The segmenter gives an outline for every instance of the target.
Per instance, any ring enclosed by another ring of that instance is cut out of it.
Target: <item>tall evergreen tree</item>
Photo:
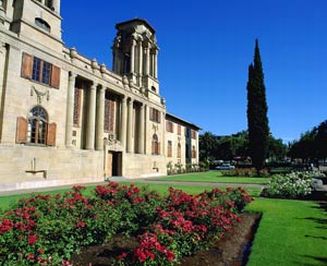
[[[247,113],[248,122],[249,142],[249,150],[252,160],[254,167],[259,171],[264,168],[265,160],[267,155],[269,134],[269,126],[267,114],[268,109],[266,99],[266,95],[264,81],[264,76],[260,53],[258,40],[256,40],[255,49],[254,62],[250,64],[249,68],[249,72],[247,88],[247,96],[248,100]]]

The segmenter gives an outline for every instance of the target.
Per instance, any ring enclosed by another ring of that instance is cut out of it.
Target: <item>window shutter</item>
[[[158,145],[157,148],[157,155],[160,155],[161,154],[161,150],[160,147],[161,149],[160,143],[159,141],[157,144]]]
[[[30,79],[32,78],[33,62],[33,57],[31,55],[24,53],[23,52],[22,67],[21,72],[21,76],[24,78]]]
[[[51,86],[57,89],[61,88],[60,87],[60,68],[56,66],[52,65],[51,82]]]
[[[27,136],[28,122],[26,118],[22,117],[18,117],[17,119],[16,134],[16,143],[19,144],[25,144],[27,141]]]
[[[52,123],[48,125],[47,143],[48,146],[55,146],[56,144],[56,130],[57,126],[56,123]]]
[[[157,111],[157,115],[158,117],[157,122],[160,123],[161,123],[161,112],[159,111]]]

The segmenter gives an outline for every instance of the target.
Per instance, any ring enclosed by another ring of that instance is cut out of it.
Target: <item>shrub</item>
[[[258,174],[255,168],[237,168],[232,170],[226,171],[224,172],[224,176],[233,177],[251,177],[258,176]],[[261,169],[259,173],[259,176],[269,176],[269,172],[265,169]]]
[[[16,207],[0,216],[0,257],[1,265],[71,265],[70,259],[74,253],[78,253],[82,248],[110,242],[114,236],[123,235],[138,239],[138,243],[135,248],[123,252],[113,259],[117,265],[170,265],[177,262],[184,256],[192,254],[199,249],[208,246],[213,238],[221,237],[224,233],[232,228],[234,222],[239,221],[238,214],[251,199],[243,189],[230,189],[223,191],[217,189],[194,196],[171,188],[167,197],[160,197],[157,193],[145,190],[141,190],[133,185],[127,186],[119,185],[113,181],[103,186],[97,186],[92,196],[87,197],[83,195],[83,187],[78,186],[62,195],[37,195],[19,202]]]
[[[272,177],[272,178],[263,192],[263,195],[268,197],[285,198],[302,198],[312,193],[311,180],[314,173],[306,172],[293,172],[285,175],[276,175]]]

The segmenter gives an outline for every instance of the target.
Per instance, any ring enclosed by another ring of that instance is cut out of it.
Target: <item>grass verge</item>
[[[246,208],[249,211],[264,213],[256,234],[248,264],[250,266],[269,265],[273,266],[280,265],[327,265],[327,221],[326,204],[324,207],[315,202],[289,200],[267,199],[258,198]]]

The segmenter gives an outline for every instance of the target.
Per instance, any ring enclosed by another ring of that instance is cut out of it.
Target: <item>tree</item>
[[[315,139],[315,143],[317,155],[317,159],[321,159],[325,161],[327,157],[327,120],[323,122],[318,126],[317,133]]]
[[[268,109],[266,99],[265,87],[264,82],[264,76],[260,53],[259,47],[258,40],[256,40],[255,49],[254,62],[250,64],[249,69],[249,73],[247,87],[247,96],[248,100],[247,113],[248,122],[249,142],[249,151],[254,167],[259,171],[264,168],[265,160],[267,155],[268,147],[269,129],[267,113]]]
[[[200,150],[200,160],[204,162],[208,162],[210,159],[214,157],[214,150],[216,146],[216,136],[214,135],[210,132],[205,132],[202,136],[201,134],[199,138]]]

